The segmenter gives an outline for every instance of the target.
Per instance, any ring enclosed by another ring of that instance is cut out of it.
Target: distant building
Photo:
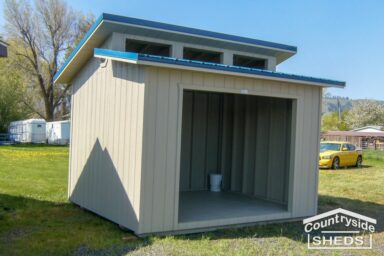
[[[352,130],[352,131],[359,132],[383,132],[383,127],[381,126],[364,126],[366,127],[357,128]]]
[[[384,150],[384,131],[368,131],[362,130],[357,131],[329,131],[321,134],[321,140],[342,141],[347,141],[356,145],[364,149],[373,149],[378,150],[376,149]]]
[[[0,41],[0,57],[6,57],[8,56],[8,52],[7,50],[8,44],[1,40]]]

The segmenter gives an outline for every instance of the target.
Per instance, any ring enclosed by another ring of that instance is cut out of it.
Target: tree
[[[86,30],[85,26],[89,26],[88,19],[84,19],[85,16],[75,12],[62,0],[35,0],[33,7],[29,1],[21,0],[5,0],[4,9],[6,24],[6,30],[9,38],[17,43],[18,48],[12,49],[18,57],[17,68],[21,69],[25,75],[31,78],[31,86],[38,91],[44,106],[44,112],[39,111],[38,107],[34,106],[36,113],[47,120],[54,120],[55,114],[61,105],[67,98],[70,85],[53,85],[53,78],[57,71],[65,55],[84,34]]]
[[[26,107],[26,89],[23,85],[22,78],[21,74],[16,70],[12,68],[10,64],[8,59],[1,59],[0,62],[0,132],[2,133],[7,132],[9,124],[11,121],[23,119],[29,116],[32,111]]]
[[[321,132],[332,131],[344,131],[349,130],[349,127],[346,121],[348,116],[348,112],[345,111],[341,113],[341,118],[339,121],[339,116],[338,112],[331,112],[323,115],[322,118]]]
[[[360,101],[353,103],[352,109],[350,110],[346,120],[347,124],[353,129],[370,125],[380,125],[380,126],[384,125],[384,104],[380,102],[372,100],[363,100],[365,101]]]

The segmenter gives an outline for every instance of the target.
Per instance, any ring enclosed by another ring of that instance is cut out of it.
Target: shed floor
[[[192,192],[180,192],[179,203],[179,222],[187,222],[202,221],[218,219],[255,216],[276,213],[286,212],[287,210],[285,206],[280,204],[258,199],[232,192],[221,192],[199,191],[194,191]]]

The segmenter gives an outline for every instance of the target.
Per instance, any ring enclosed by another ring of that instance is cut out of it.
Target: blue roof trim
[[[93,54],[102,56],[133,60],[135,61],[139,60],[176,65],[200,68],[233,72],[247,74],[259,75],[263,76],[286,79],[294,81],[302,81],[322,84],[327,85],[331,85],[341,87],[345,87],[346,82],[340,81],[311,77],[284,73],[267,70],[252,68],[228,65],[206,62],[182,59],[152,55],[128,52],[123,52],[105,49],[101,49],[95,48]]]
[[[103,16],[105,20],[113,21],[142,26],[159,29],[167,30],[171,31],[184,33],[201,36],[210,37],[212,38],[238,42],[273,48],[295,52],[297,52],[297,47],[283,44],[266,41],[244,37],[215,32],[187,27],[146,20],[128,17],[111,14],[103,13]]]
[[[135,52],[124,52],[106,49],[95,48],[94,51],[94,55],[100,55],[102,56],[120,58],[127,59],[135,61],[139,60],[139,54]]]

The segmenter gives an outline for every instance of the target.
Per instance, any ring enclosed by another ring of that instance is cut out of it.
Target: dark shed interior
[[[293,100],[287,99],[235,94],[184,90],[183,97],[181,154],[180,173],[179,222],[206,220],[213,218],[223,218],[249,216],[287,210],[288,196],[292,116],[292,106]],[[223,175],[222,186],[222,192],[209,192],[209,173],[218,173]]]

